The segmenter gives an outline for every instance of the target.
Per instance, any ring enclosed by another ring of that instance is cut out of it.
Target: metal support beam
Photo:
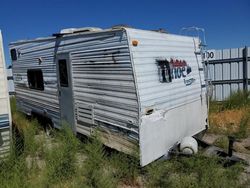
[[[248,68],[248,49],[246,45],[242,52],[243,54],[243,87],[244,91],[248,91],[248,70],[247,72]]]
[[[209,64],[218,64],[227,63],[238,62],[242,62],[243,60],[243,58],[229,58],[227,59],[223,59],[213,60],[209,60]]]
[[[230,80],[213,80],[210,82],[214,85],[229,84],[234,84],[239,83],[237,84],[242,83],[243,83],[243,79],[232,79]]]

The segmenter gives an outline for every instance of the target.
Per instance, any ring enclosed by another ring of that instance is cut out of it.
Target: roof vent
[[[151,30],[153,31],[161,33],[168,33],[168,31],[162,28],[160,28],[156,30]]]
[[[84,27],[82,28],[70,28],[62,29],[60,32],[60,34],[70,34],[84,32],[94,32],[103,30],[101,28],[93,27]]]
[[[115,29],[116,29],[125,28],[123,27],[128,28],[132,28],[134,27],[124,24],[117,24],[119,25],[114,25],[110,28]]]

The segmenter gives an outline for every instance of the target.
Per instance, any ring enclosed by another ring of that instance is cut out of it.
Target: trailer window
[[[28,82],[29,88],[39,90],[44,90],[44,85],[43,74],[41,69],[29,69],[27,72]]]
[[[157,60],[157,64],[159,77],[159,81],[163,83],[165,82],[170,83],[168,82],[172,82],[171,70],[170,63],[170,62],[166,60]]]
[[[64,59],[58,61],[59,67],[59,72],[60,86],[63,87],[68,87],[68,78],[67,65],[67,61]]]
[[[18,60],[17,59],[17,54],[16,49],[11,49],[10,52],[12,61]]]

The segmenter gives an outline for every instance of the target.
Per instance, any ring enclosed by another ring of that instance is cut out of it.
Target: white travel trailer
[[[9,154],[10,148],[11,125],[11,117],[9,99],[8,88],[7,81],[7,77],[5,65],[5,61],[3,48],[3,44],[1,30],[0,31],[0,158],[1,158]]]
[[[138,146],[142,166],[146,165],[167,153],[171,147],[187,136],[192,136],[199,133],[207,128],[207,112],[206,89],[203,66],[201,56],[200,42],[198,38],[170,34],[154,31],[150,31],[121,27],[102,30],[98,28],[65,29],[51,37],[13,42],[10,46],[17,103],[20,110],[27,114],[39,114],[48,120],[48,123],[59,129],[63,121],[67,122],[75,133],[90,136],[96,129],[100,134],[101,139],[106,146],[128,153]]]

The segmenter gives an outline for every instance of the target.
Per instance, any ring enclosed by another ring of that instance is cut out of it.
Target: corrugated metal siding
[[[17,99],[21,105],[19,105],[24,111],[28,111],[32,109],[45,109],[50,115],[56,119],[60,118],[57,90],[56,67],[54,61],[54,53],[70,53],[72,68],[73,91],[76,109],[77,127],[77,131],[86,134],[90,132],[90,126],[86,123],[92,123],[101,125],[105,127],[112,125],[112,129],[121,128],[124,130],[130,130],[136,134],[132,136],[138,137],[138,105],[135,86],[130,58],[126,33],[121,30],[119,31],[112,31],[87,34],[69,35],[58,39],[57,44],[58,47],[55,51],[55,40],[51,39],[47,41],[39,42],[33,42],[17,44],[10,46],[17,48],[21,54],[17,62],[13,62],[13,71],[14,77],[22,77],[21,82],[15,79],[16,93]],[[45,85],[45,91],[37,91],[28,88],[27,77],[27,68],[40,68],[43,70]],[[41,57],[43,61],[41,65],[38,64],[38,57]]]
[[[10,150],[10,129],[9,114],[1,114],[0,117],[0,138],[1,136],[0,140],[1,140],[0,144],[3,144],[1,145],[0,146],[0,158],[4,157],[9,154]]]
[[[194,45],[198,51],[198,41],[196,38],[194,43],[194,38],[188,37],[173,35],[147,31],[131,29],[127,29],[131,44],[133,39],[138,41],[138,46],[131,46],[131,50],[133,58],[138,89],[141,107],[141,112],[144,113],[147,108],[162,109],[168,109],[176,106],[185,104],[191,101],[200,99],[201,91],[201,86],[200,79],[204,81],[203,71],[199,76],[198,65],[202,68],[201,60],[200,56],[196,58]],[[170,60],[170,58],[176,58],[180,60],[185,60],[192,68],[192,77],[197,80],[190,86],[186,86],[183,79],[176,79],[169,83],[160,83],[159,80],[158,71],[156,63],[156,59],[165,59]]]
[[[214,57],[207,59],[211,62],[209,65],[209,75],[208,73],[209,80],[214,81],[219,81],[219,83],[214,82],[212,99],[218,101],[222,101],[229,97],[232,93],[243,89],[243,84],[241,80],[242,78],[243,80],[243,63],[242,61],[230,62],[223,61],[223,60],[238,58],[242,58],[243,57],[243,53],[242,52],[243,48],[232,48],[234,49],[212,50],[208,50],[209,53],[213,52],[214,56]],[[250,77],[250,61],[248,61],[248,71],[247,69],[248,76],[248,80]],[[223,62],[219,63],[215,63],[217,64],[211,63],[215,60],[221,61]],[[250,57],[250,48],[248,48],[248,57]],[[238,82],[236,84],[234,80]],[[250,88],[250,85],[248,85],[248,88]],[[229,82],[232,81],[232,83]]]
[[[55,40],[50,40],[43,42],[32,42],[20,44],[10,45],[10,49],[15,47],[19,54],[20,54],[17,61],[12,61],[13,69],[13,73],[16,95],[17,102],[18,108],[27,113],[30,113],[32,110],[43,113],[46,112],[52,119],[56,123],[58,123],[60,115],[59,112],[59,105],[57,93],[57,86],[56,67],[54,61],[54,54]],[[44,91],[29,89],[27,77],[27,69],[41,69],[43,73],[44,85]],[[40,65],[38,58],[42,58],[42,62]]]
[[[114,125],[113,128],[120,127],[138,133],[138,105],[135,86],[130,58],[126,33],[122,31],[117,31],[115,32],[111,32],[95,34],[84,35],[81,37],[65,37],[61,43],[58,52],[71,52],[72,72],[74,97],[77,108],[77,117],[80,119],[77,122],[77,131],[89,132],[89,127],[83,124],[84,122],[105,125],[105,124]]]

